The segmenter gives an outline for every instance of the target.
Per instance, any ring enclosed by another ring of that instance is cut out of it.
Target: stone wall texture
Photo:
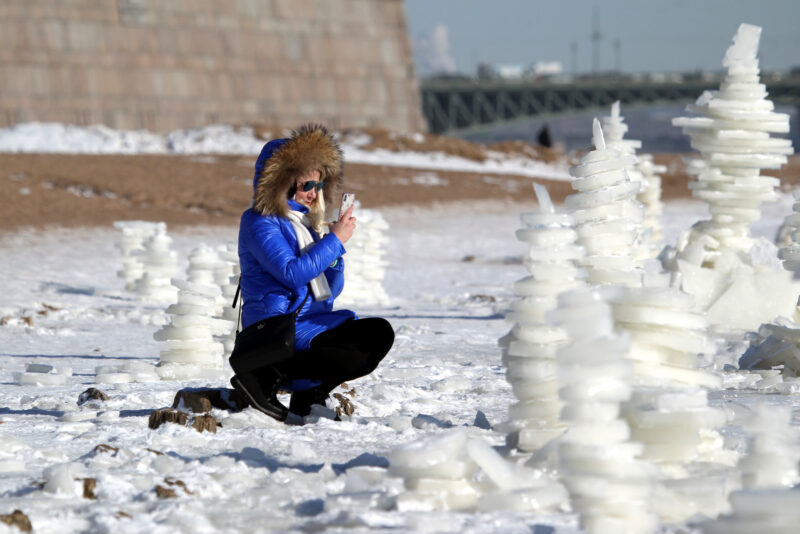
[[[121,129],[146,129],[159,132],[212,124],[256,124],[290,127],[309,121],[322,122],[333,128],[372,126],[401,131],[424,131],[418,84],[413,65],[403,0],[0,0],[0,127],[31,121],[53,121],[79,125],[102,124]]]

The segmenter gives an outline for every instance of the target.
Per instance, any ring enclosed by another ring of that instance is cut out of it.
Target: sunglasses
[[[310,180],[298,187],[304,192],[308,192],[315,188],[317,192],[323,189],[324,185],[324,181]]]

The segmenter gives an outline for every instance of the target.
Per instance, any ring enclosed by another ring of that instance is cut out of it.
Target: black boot
[[[282,378],[280,374],[270,367],[263,369],[259,370],[259,374],[251,373],[238,374],[231,378],[231,383],[236,390],[245,396],[254,408],[279,421],[285,421],[289,410],[277,399],[277,394]]]
[[[329,398],[328,394],[331,388],[323,386],[318,386],[308,390],[292,392],[289,409],[291,412],[303,417],[309,415],[311,411],[311,405],[318,404],[325,406],[325,401]]]

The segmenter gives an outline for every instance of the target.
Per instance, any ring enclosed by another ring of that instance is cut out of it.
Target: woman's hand
[[[338,221],[330,224],[330,231],[337,236],[337,237],[344,245],[351,237],[356,225],[356,218],[351,216],[354,208],[352,205],[340,218]]]

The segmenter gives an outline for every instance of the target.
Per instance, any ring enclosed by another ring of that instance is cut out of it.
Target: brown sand
[[[136,155],[0,154],[0,231],[11,231],[24,227],[109,225],[116,220],[140,220],[163,221],[171,226],[194,225],[236,225],[241,212],[249,205],[252,191],[252,171],[255,157],[231,156]],[[367,208],[407,204],[419,205],[456,201],[497,200],[532,199],[531,178],[509,175],[431,170],[358,164],[345,164],[345,188],[356,193],[359,201]],[[663,176],[664,200],[689,196],[682,160],[679,155],[656,155],[655,161],[670,168]],[[788,165],[775,175],[781,178],[783,188],[787,190],[800,182],[800,157],[793,157]],[[554,201],[559,202],[572,191],[567,181],[535,180],[547,186]],[[551,161],[556,157],[539,149],[512,144],[498,149],[505,151],[535,151],[542,160]],[[471,148],[459,142],[454,144],[453,152],[462,152]],[[410,149],[407,142],[397,144],[396,149]],[[381,147],[390,144],[389,140],[381,139]],[[331,203],[338,207],[338,198]]]

